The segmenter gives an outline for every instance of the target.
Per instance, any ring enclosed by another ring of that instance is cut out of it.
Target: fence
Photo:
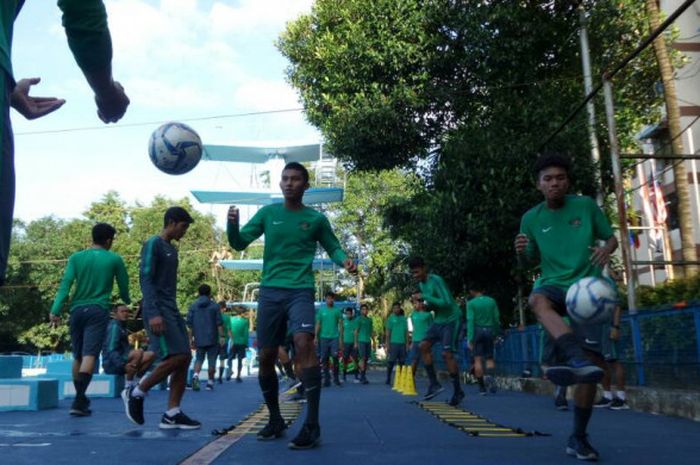
[[[634,315],[624,315],[621,321],[620,360],[625,367],[627,383],[631,385],[693,389],[700,389],[700,305],[683,309],[656,311],[642,311]],[[504,374],[519,375],[528,370],[534,376],[541,376],[540,362],[542,329],[537,325],[527,326],[523,331],[507,330],[503,343],[496,347],[495,356],[499,372]]]

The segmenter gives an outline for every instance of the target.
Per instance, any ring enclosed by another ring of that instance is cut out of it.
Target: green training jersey
[[[249,320],[240,316],[233,316],[230,320],[230,324],[232,336],[233,344],[238,345],[243,345],[248,346],[249,332]]]
[[[429,327],[433,324],[433,316],[430,312],[426,311],[418,311],[414,310],[410,317],[413,328],[412,339],[413,342],[419,342],[424,339]]]
[[[358,318],[349,319],[345,318],[343,322],[343,340],[344,344],[354,344],[354,334],[355,330],[358,326]]]
[[[342,319],[342,314],[339,307],[329,307],[323,304],[316,314],[316,322],[320,325],[319,338],[339,338],[339,324]]]
[[[222,312],[221,314],[222,320],[222,328],[223,326],[224,337],[228,339],[230,338],[231,324],[231,315]]]
[[[325,215],[309,207],[305,207],[297,211],[287,209],[282,203],[265,206],[260,209],[246,225],[239,231],[236,225],[227,224],[227,234],[230,245],[237,250],[243,250],[254,240],[265,233],[262,280],[261,286],[288,288],[314,288],[314,278],[312,265],[319,242],[332,260],[339,266],[343,266],[343,261],[347,258]]]
[[[555,210],[548,209],[544,201],[524,214],[521,221],[520,232],[527,235],[529,242],[525,255],[531,261],[539,261],[541,274],[534,284],[535,288],[547,285],[556,286],[565,290],[576,281],[586,276],[600,276],[602,269],[592,264],[590,258],[591,252],[589,248],[596,245],[596,240],[608,240],[613,234],[612,228],[604,214],[592,198],[585,196],[566,195],[563,207]]]
[[[423,300],[426,302],[428,310],[434,312],[434,322],[440,324],[454,321],[460,319],[460,311],[458,306],[444,281],[440,276],[430,273],[425,282],[420,282],[419,285]]]
[[[387,318],[386,327],[387,330],[390,331],[390,338],[389,342],[395,344],[403,344],[407,343],[406,336],[408,328],[407,319],[405,316],[392,314]]]
[[[67,265],[54,302],[51,309],[52,314],[59,315],[72,286],[75,281],[75,288],[71,297],[71,309],[79,306],[95,304],[107,309],[112,308],[112,293],[115,277],[119,288],[121,300],[128,305],[131,301],[129,295],[128,276],[124,263],[121,257],[115,253],[101,248],[91,248],[73,254],[69,257]]]
[[[467,310],[466,314],[467,324],[467,340],[472,342],[474,335],[475,327],[488,327],[495,331],[500,330],[500,313],[496,301],[492,298],[487,296],[481,295],[470,300],[467,304]]]
[[[371,318],[361,315],[357,319],[358,339],[358,343],[370,343],[373,330],[373,323]]]

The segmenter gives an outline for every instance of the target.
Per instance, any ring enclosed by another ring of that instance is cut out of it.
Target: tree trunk
[[[680,115],[673,73],[673,68],[667,50],[663,33],[652,42],[664,88],[664,94],[666,106],[669,132],[672,139],[671,148],[674,156],[679,156],[684,152],[680,136],[681,131],[680,120]],[[697,261],[697,256],[694,239],[689,189],[685,162],[678,160],[673,160],[673,171],[678,202],[678,208],[681,242],[682,260],[687,261]],[[651,31],[656,29],[660,24],[657,0],[646,0],[646,8],[649,19]],[[699,268],[695,265],[687,265],[681,268],[685,277],[696,275]]]

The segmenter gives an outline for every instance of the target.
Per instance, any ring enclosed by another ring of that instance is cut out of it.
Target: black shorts
[[[343,358],[345,359],[352,358],[356,358],[356,355],[357,351],[355,350],[354,343],[344,343],[343,354]]]
[[[371,343],[369,342],[358,342],[358,354],[360,358],[366,360],[370,358],[371,354]]]
[[[86,305],[76,307],[71,310],[69,322],[73,356],[75,360],[81,360],[83,356],[90,356],[99,357],[106,335],[107,328],[110,320],[110,316],[108,310],[98,305]]]
[[[472,354],[474,357],[493,358],[494,354],[494,333],[491,327],[476,327],[474,331],[473,346]]]
[[[432,343],[439,342],[443,345],[443,351],[449,350],[454,353],[458,353],[458,340],[460,325],[460,320],[455,320],[455,321],[443,323],[434,323],[429,327],[423,340],[431,341]]]
[[[202,363],[206,356],[208,363],[209,368],[215,368],[216,364],[217,357],[219,353],[219,345],[210,345],[212,346],[198,347],[196,349],[196,363]]]
[[[258,348],[276,348],[284,344],[288,328],[294,333],[303,332],[314,334],[315,326],[314,289],[291,289],[271,287],[261,287],[259,293],[257,326]]]
[[[324,360],[329,357],[337,357],[339,350],[339,341],[337,337],[335,338],[320,338],[320,359]]]
[[[407,356],[406,343],[389,343],[388,362],[397,362],[401,364],[405,363]]]
[[[246,358],[247,345],[238,344],[234,344],[231,348],[230,353],[230,357],[232,360],[236,358],[240,360],[242,360]]]

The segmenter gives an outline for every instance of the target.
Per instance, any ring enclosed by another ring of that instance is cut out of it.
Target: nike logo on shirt
[[[282,221],[273,221],[273,223],[272,221],[273,225],[277,225],[285,223]]]
[[[543,233],[546,233],[552,229],[551,225],[550,227],[544,228],[542,230]]]
[[[311,324],[306,324],[302,323],[301,326],[302,328],[306,328],[314,326]]]

